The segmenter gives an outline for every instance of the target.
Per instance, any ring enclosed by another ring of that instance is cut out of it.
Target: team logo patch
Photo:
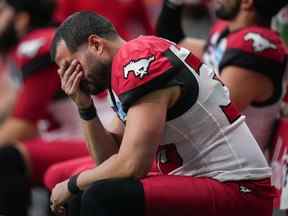
[[[150,64],[155,60],[155,56],[150,56],[146,58],[142,58],[137,60],[131,60],[128,64],[124,66],[124,78],[127,79],[130,72],[134,73],[134,75],[140,79],[143,79],[144,77],[144,76],[148,75],[149,69]]]
[[[40,49],[46,42],[47,41],[43,38],[38,38],[40,39],[36,39],[24,42],[19,46],[18,51],[17,49],[18,54],[28,57],[32,58],[33,57],[37,54]]]
[[[252,32],[245,34],[244,40],[247,41],[251,40],[253,43],[253,47],[256,52],[261,52],[268,49],[277,49],[276,45],[272,43],[267,39],[265,38],[261,35],[257,33],[250,33]]]

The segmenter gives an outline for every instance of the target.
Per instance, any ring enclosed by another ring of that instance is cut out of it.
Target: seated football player
[[[109,20],[92,12],[80,12],[72,15],[58,28],[54,37],[51,52],[53,60],[57,63],[62,88],[78,107],[84,132],[89,150],[97,166],[82,172],[56,185],[51,194],[51,208],[58,213],[64,213],[64,205],[71,198],[81,198],[72,207],[80,207],[69,214],[86,216],[99,215],[179,215],[217,215],[260,215],[267,216],[272,214],[274,190],[270,183],[271,171],[262,152],[245,122],[245,117],[240,114],[231,102],[228,89],[217,77],[213,70],[204,64],[191,52],[167,40],[151,36],[142,36],[128,42],[121,38]],[[117,116],[112,127],[107,131],[99,120],[97,106],[92,103],[91,96],[106,89],[108,89],[110,101]],[[156,161],[157,175],[148,176],[154,161]]]

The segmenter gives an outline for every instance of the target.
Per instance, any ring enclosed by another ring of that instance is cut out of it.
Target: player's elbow
[[[128,160],[127,160],[125,164],[125,168],[127,177],[131,177],[132,178],[138,179],[142,178],[146,176],[150,170],[151,164],[148,164],[148,162],[142,162],[136,161],[132,159]]]

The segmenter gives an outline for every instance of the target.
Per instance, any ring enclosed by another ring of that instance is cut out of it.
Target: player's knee
[[[144,211],[144,195],[143,188],[140,182],[132,179],[110,179],[98,181],[93,184],[86,190],[84,192],[82,196],[82,205],[81,203],[82,214],[86,216],[92,215],[100,211],[105,212],[102,214],[115,215],[133,215],[141,215]]]
[[[51,165],[53,166],[49,167],[44,176],[44,184],[51,192],[56,185],[57,184],[65,180],[62,174],[63,172],[63,166],[57,165],[58,164],[54,165]]]
[[[107,189],[106,186],[105,181],[98,181],[100,182],[96,182],[89,187],[89,188],[84,191],[81,200],[81,206],[80,215],[85,216],[90,216],[95,215],[96,211],[99,216],[106,214],[107,216],[107,205],[108,201],[107,198],[111,195],[106,194]],[[114,203],[114,199],[113,201],[110,203]],[[105,186],[105,188],[100,187]]]
[[[113,189],[114,188],[109,188],[109,185],[111,185],[111,181],[109,180],[102,180],[94,183],[88,188],[83,192],[81,203],[82,201],[82,206],[87,209],[91,209],[90,208],[95,206],[95,204],[99,205],[100,206],[105,206],[109,200],[113,199],[113,196],[111,196],[111,192]]]

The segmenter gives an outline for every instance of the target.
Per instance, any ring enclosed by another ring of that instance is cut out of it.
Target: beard
[[[224,7],[226,6],[222,4],[219,8],[216,9],[215,13],[217,17],[218,18],[229,21],[233,20],[238,14],[240,10],[241,2],[241,0],[235,0],[235,4],[229,7]]]
[[[98,65],[94,65],[89,71],[89,73],[87,76],[87,78],[83,78],[80,82],[80,90],[84,93],[88,95],[96,95],[102,92],[107,89],[109,85],[110,79],[109,79],[111,71],[111,64],[102,63],[98,63]]]
[[[13,21],[11,21],[7,26],[0,34],[0,54],[4,55],[8,52],[15,46],[16,46],[19,40],[17,36],[17,34],[14,25]]]

